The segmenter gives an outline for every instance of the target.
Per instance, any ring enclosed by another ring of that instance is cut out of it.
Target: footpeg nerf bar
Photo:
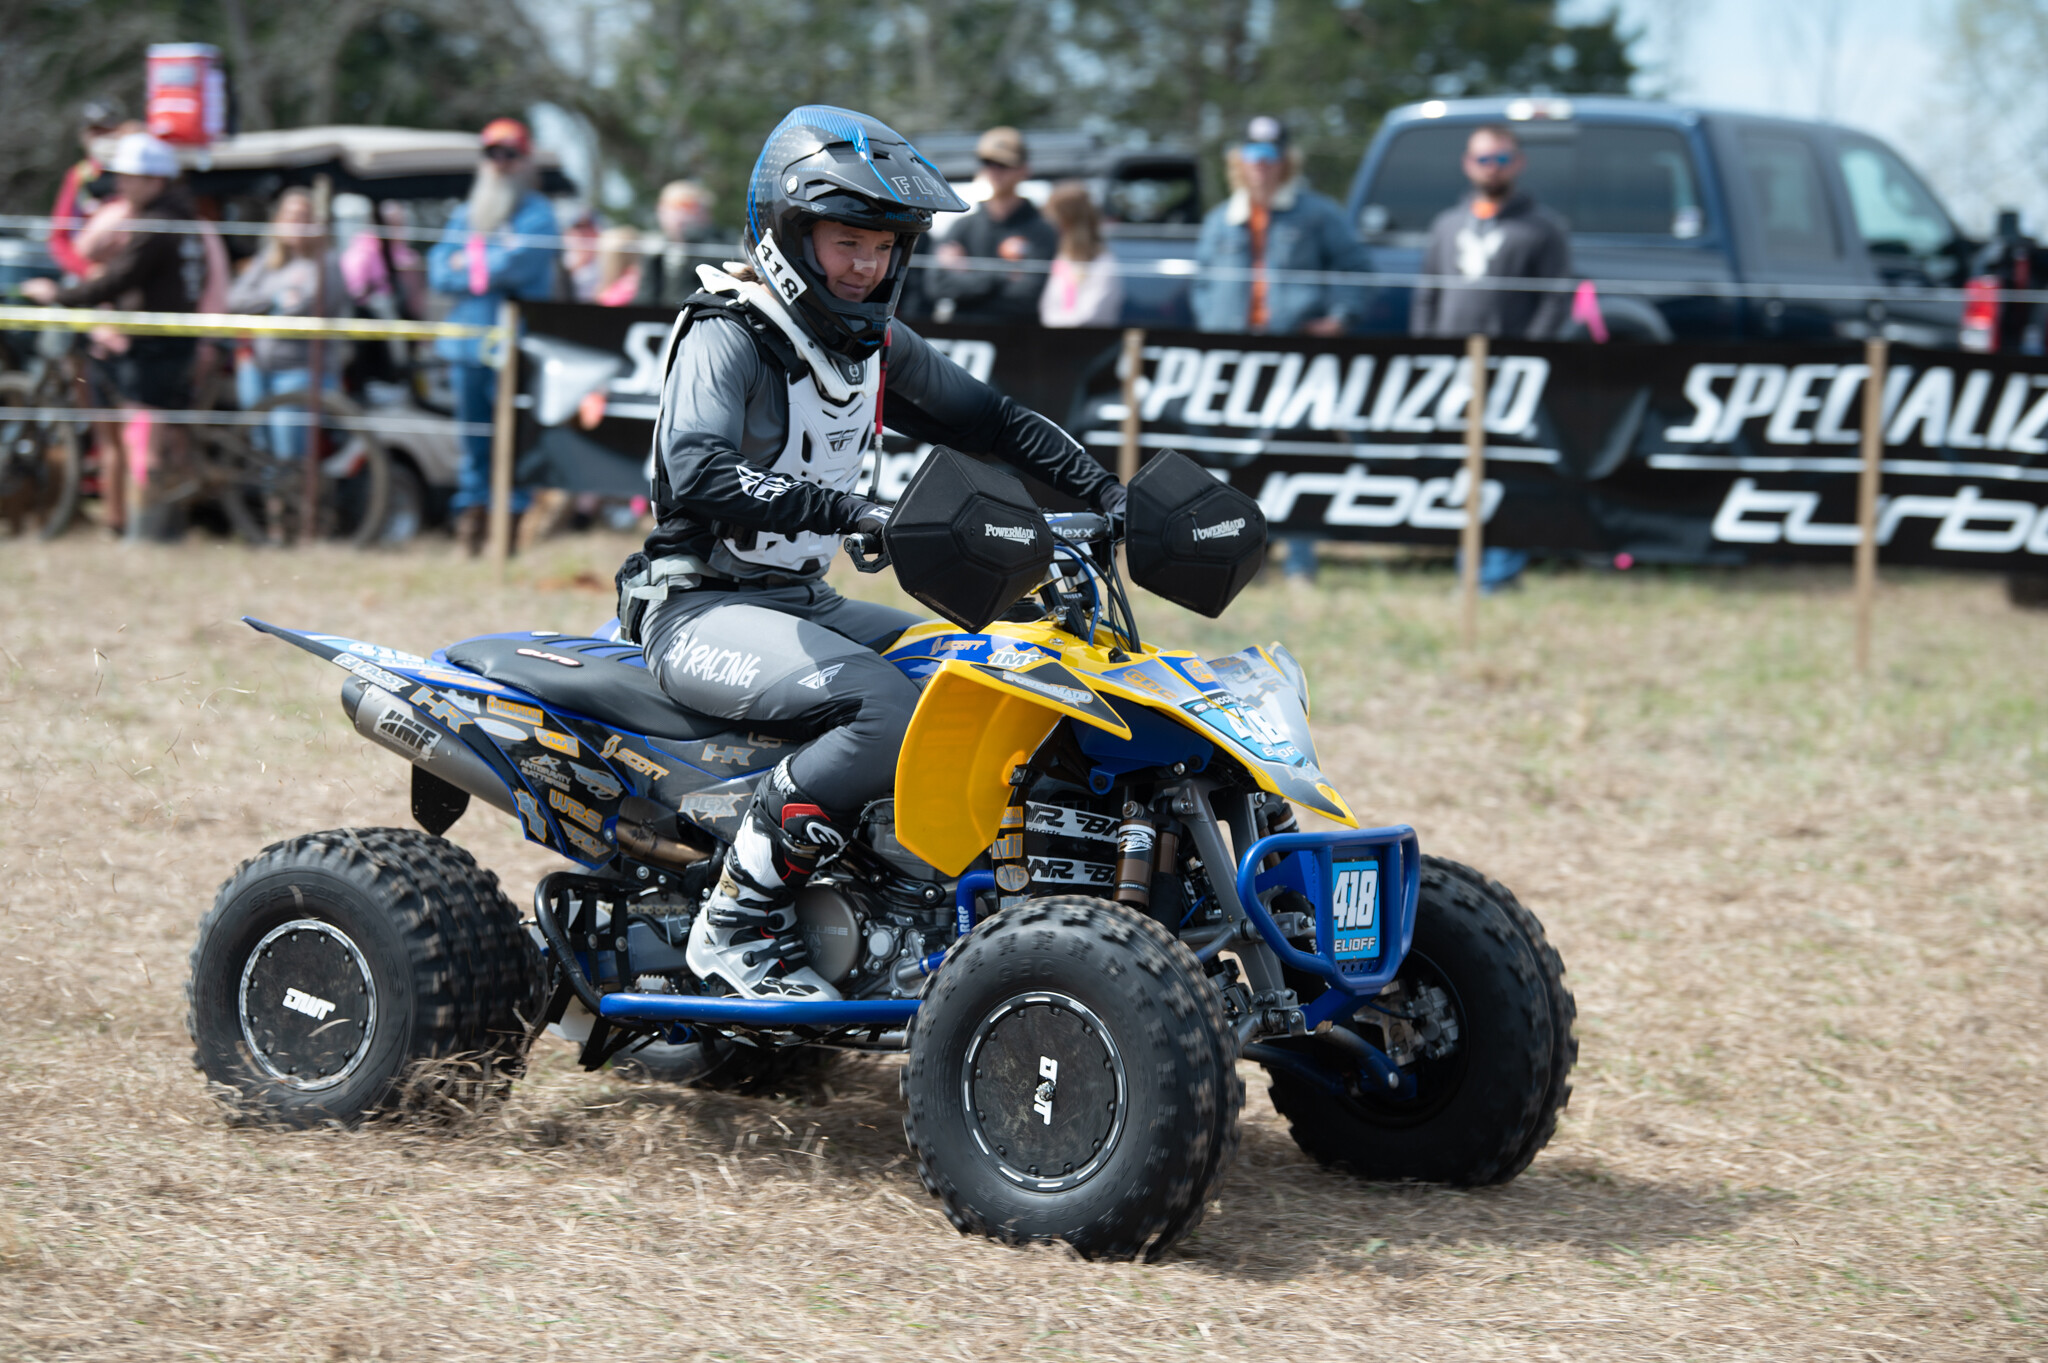
[[[560,888],[576,880],[575,873],[557,873],[544,878],[535,888],[534,919],[578,1000],[595,1016],[613,1022],[650,1024],[664,1027],[689,1024],[735,1025],[772,1028],[902,1025],[915,1015],[921,1003],[919,998],[809,1000],[678,994],[656,994],[628,991],[602,993],[590,978],[591,970],[604,977],[598,958],[610,953],[592,951],[588,969],[553,910]],[[962,876],[956,888],[956,925],[961,936],[976,922],[975,896],[993,886],[993,876],[983,871]],[[935,955],[916,962],[919,978],[930,974],[940,967]]]

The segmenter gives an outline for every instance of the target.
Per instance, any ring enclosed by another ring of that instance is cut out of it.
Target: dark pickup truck
[[[1528,159],[1521,185],[1570,227],[1574,274],[1596,282],[1608,328],[1620,339],[1836,340],[1881,335],[1904,344],[1954,348],[1963,318],[1962,303],[1928,296],[1930,290],[1960,290],[1980,244],[1964,238],[1934,194],[1896,152],[1874,137],[1835,125],[1706,110],[1623,98],[1495,97],[1417,103],[1390,112],[1362,161],[1348,196],[1348,210],[1380,273],[1418,273],[1429,223],[1467,192],[1459,158],[1473,128],[1500,123],[1515,130]],[[1365,331],[1406,331],[1410,290],[1380,286],[1369,291]],[[1742,286],[1750,297],[1713,296],[1699,284]]]

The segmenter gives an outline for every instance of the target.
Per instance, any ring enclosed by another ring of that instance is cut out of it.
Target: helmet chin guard
[[[793,109],[768,138],[750,180],[742,245],[749,264],[823,349],[847,360],[862,361],[880,348],[903,288],[916,240],[930,229],[935,212],[964,212],[967,207],[937,170],[900,135],[870,116],[832,106],[812,105]],[[887,271],[866,299],[854,303],[832,294],[811,250],[811,229],[821,221],[892,233],[896,239]]]

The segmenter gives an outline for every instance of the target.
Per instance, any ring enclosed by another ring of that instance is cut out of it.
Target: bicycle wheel
[[[12,536],[31,534],[40,539],[52,539],[69,527],[77,509],[80,494],[82,453],[79,431],[76,422],[9,416],[7,408],[29,409],[68,406],[46,377],[18,371],[0,374],[0,518]]]
[[[316,519],[309,536],[305,526],[305,469],[301,458],[278,450],[269,424],[199,427],[194,444],[202,476],[234,533],[251,543],[281,543],[315,539],[363,547],[378,541],[391,500],[391,456],[374,434],[351,428],[361,416],[360,409],[343,395],[322,394]],[[248,414],[250,418],[274,413],[304,414],[304,394],[282,394],[264,400]]]

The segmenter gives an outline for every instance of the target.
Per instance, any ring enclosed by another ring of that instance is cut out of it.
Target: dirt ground
[[[554,1041],[507,1105],[463,1123],[295,1133],[226,1125],[191,1068],[182,990],[195,923],[234,864],[271,841],[316,828],[406,822],[406,770],[352,733],[337,704],[338,673],[236,623],[244,612],[420,651],[487,629],[596,625],[623,541],[583,540],[521,560],[504,583],[437,550],[392,556],[113,548],[81,538],[0,548],[0,1190],[0,1358],[702,1358],[2048,1358],[2048,835],[2048,615],[2013,611],[1993,580],[1888,573],[1870,682],[1850,678],[1846,574],[1544,575],[1485,606],[1482,647],[1458,649],[1448,575],[1347,566],[1312,593],[1257,586],[1219,623],[1140,598],[1152,631],[1217,649],[1282,637],[1309,667],[1327,768],[1367,817],[1414,822],[1427,849],[1477,864],[1519,890],[1561,948],[1580,1010],[1577,1088],[1556,1139],[1515,1184],[1485,1191],[1366,1186],[1307,1162],[1273,1114],[1253,1067],[1242,1154],[1199,1232],[1159,1266],[1083,1264],[1061,1249],[1013,1250],[957,1237],[920,1187],[904,1151],[892,1063],[851,1060],[799,1095],[748,1101],[581,1071]],[[452,830],[520,899],[550,861],[488,810]]]

